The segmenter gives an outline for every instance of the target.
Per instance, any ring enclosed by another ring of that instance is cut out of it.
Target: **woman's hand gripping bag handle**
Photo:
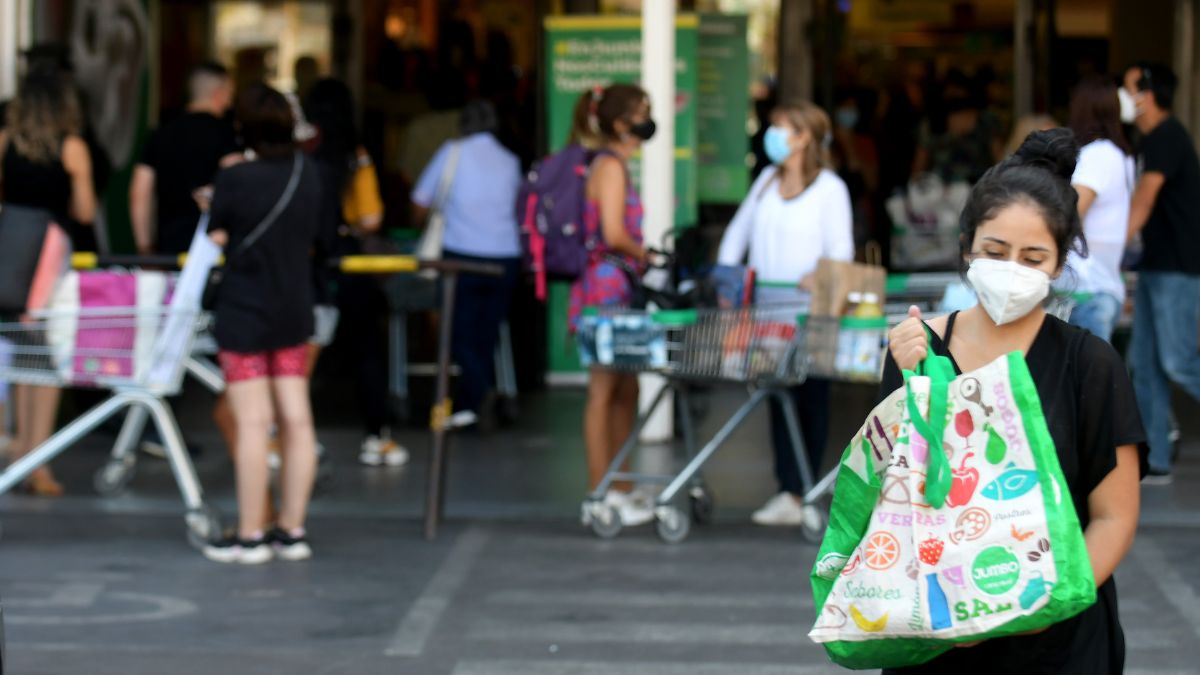
[[[915,371],[904,371],[906,402],[910,419],[914,428],[933,450],[943,447],[943,437],[948,419],[948,393],[950,384],[956,377],[953,365],[949,358],[934,354],[931,335],[926,327],[927,355],[917,366]],[[952,486],[952,468],[944,452],[928,452],[928,465],[924,498],[935,510],[943,507]],[[909,381],[912,376],[924,376],[930,379],[929,409],[928,420],[923,417]]]

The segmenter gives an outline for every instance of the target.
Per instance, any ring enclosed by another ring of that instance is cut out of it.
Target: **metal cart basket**
[[[799,422],[787,390],[812,375],[878,381],[878,363],[847,370],[838,364],[839,319],[807,317],[805,304],[791,303],[730,309],[706,309],[653,312],[608,308],[587,310],[577,333],[584,364],[630,372],[659,372],[668,381],[636,424],[599,484],[582,503],[581,518],[599,537],[615,537],[623,527],[617,510],[603,500],[614,481],[666,485],[655,501],[656,532],[663,540],[674,544],[687,537],[693,518],[702,522],[712,517],[712,497],[699,473],[702,467],[760,403],[772,398],[780,402],[805,489],[805,536],[815,540],[824,532],[825,515],[817,501],[832,488],[835,476],[832,472],[816,482],[805,453]],[[624,469],[646,421],[664,401],[668,390],[677,395],[686,463],[675,475],[649,475]],[[747,386],[750,396],[706,444],[697,450],[689,403],[689,383],[723,383]],[[864,353],[880,356],[883,329],[867,333]],[[689,508],[685,510],[677,498],[686,490]]]
[[[176,421],[164,398],[179,392],[184,372],[192,361],[192,348],[196,333],[204,327],[208,316],[176,298],[169,307],[143,308],[126,307],[40,311],[12,322],[0,323],[0,381],[16,384],[58,387],[81,387],[111,390],[112,395],[52,435],[49,439],[7,467],[0,475],[0,493],[4,493],[28,477],[36,468],[50,461],[108,419],[129,409],[151,417],[161,437],[168,461],[186,507],[185,519],[189,541],[199,547],[220,533],[220,521],[217,512],[204,502],[202,490]],[[133,432],[132,425],[126,424],[121,436]]]

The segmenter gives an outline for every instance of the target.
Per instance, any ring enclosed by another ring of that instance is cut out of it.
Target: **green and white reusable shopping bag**
[[[811,576],[817,617],[809,637],[824,645],[833,662],[852,668],[899,667],[924,663],[960,643],[1041,629],[1079,613],[1095,602],[1096,588],[1083,536],[1030,373],[1021,352],[1013,352],[973,372],[956,377],[949,359],[932,354],[915,373],[905,373],[906,385],[878,404],[842,456],[827,530]]]

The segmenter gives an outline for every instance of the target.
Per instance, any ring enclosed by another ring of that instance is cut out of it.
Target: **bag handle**
[[[431,211],[444,212],[445,205],[448,200],[451,186],[456,173],[461,151],[461,141],[452,142],[448,152],[448,156],[438,183],[433,201],[431,205]]]
[[[928,444],[928,468],[925,485],[925,498],[933,508],[942,508],[952,485],[952,470],[943,450],[943,440],[947,419],[949,385],[955,376],[952,363],[947,357],[935,355],[932,344],[932,332],[925,326],[927,341],[927,356],[916,367],[916,372],[905,372],[906,388],[906,401],[910,418],[915,429]],[[910,375],[930,377],[930,395],[928,420],[922,417],[916,398],[908,381]]]

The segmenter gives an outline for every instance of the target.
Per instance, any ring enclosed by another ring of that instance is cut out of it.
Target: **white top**
[[[493,134],[485,132],[450,141],[442,145],[421,175],[411,195],[412,201],[424,207],[431,207],[436,196],[437,188],[448,161],[451,147],[456,144],[461,148],[444,207],[445,225],[443,248],[452,252],[472,256],[495,258],[511,258],[520,256],[519,237],[514,205],[522,177],[518,158],[497,141]]]
[[[822,170],[812,184],[796,197],[786,200],[780,195],[778,182],[770,179],[775,175],[776,167],[768,167],[761,173],[725,231],[719,248],[718,263],[725,265],[740,265],[749,249],[749,266],[755,270],[759,281],[798,283],[802,277],[815,271],[819,258],[847,261],[853,260],[854,250],[850,196],[845,183],[832,171]]]
[[[1069,255],[1067,265],[1077,276],[1076,290],[1088,293],[1108,293],[1123,302],[1125,295],[1125,286],[1120,275],[1120,264],[1124,253],[1134,178],[1134,161],[1109,140],[1101,138],[1082,147],[1071,183],[1092,189],[1097,194],[1083,221],[1084,234],[1088,245],[1089,256],[1086,260],[1073,252]],[[1073,281],[1068,273],[1064,281],[1069,286]]]

